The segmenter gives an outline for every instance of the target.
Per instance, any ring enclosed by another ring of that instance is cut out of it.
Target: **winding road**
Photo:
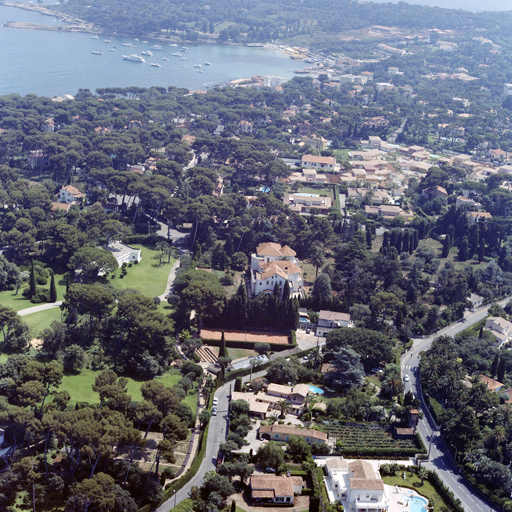
[[[458,322],[450,325],[431,336],[419,339],[414,339],[413,347],[402,356],[401,363],[402,376],[409,375],[409,381],[405,383],[404,392],[410,391],[421,400],[422,409],[425,413],[423,419],[419,420],[417,429],[429,451],[429,461],[422,464],[429,469],[435,469],[445,483],[461,501],[464,509],[470,512],[490,512],[498,510],[476,492],[458,472],[451,455],[440,435],[439,430],[425,403],[419,380],[419,367],[420,355],[422,351],[428,350],[434,338],[443,335],[452,337],[486,317],[490,304],[473,313],[465,313],[465,322]],[[503,306],[508,302],[509,298],[497,302]]]

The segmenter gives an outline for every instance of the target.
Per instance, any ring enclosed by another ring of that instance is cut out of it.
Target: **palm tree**
[[[291,404],[288,400],[284,399],[275,403],[275,408],[280,411],[280,418],[283,419],[285,418],[287,413],[291,412],[293,409]]]
[[[326,262],[326,260],[325,255],[323,250],[320,246],[316,245],[315,245],[309,258],[312,265],[314,265],[316,269],[316,273],[315,277],[318,277],[318,272],[320,267],[321,268]]]
[[[500,445],[507,440],[507,435],[505,430],[503,426],[499,426],[494,429],[490,435],[491,438],[496,448]]]
[[[418,469],[417,475],[421,480],[421,484],[423,487],[424,479],[428,477],[428,470],[424,467],[423,466]]]
[[[382,388],[385,393],[390,396],[396,396],[403,391],[403,384],[400,376],[396,376],[392,377],[390,376],[385,379],[382,384]]]

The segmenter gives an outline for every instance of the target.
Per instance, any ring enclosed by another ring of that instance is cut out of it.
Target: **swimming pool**
[[[426,498],[416,495],[414,495],[410,494],[402,494],[402,496],[404,503],[408,503],[410,507],[410,512],[427,512],[427,507],[428,501]]]
[[[312,393],[321,395],[324,394],[324,390],[315,386],[309,385],[309,388]]]

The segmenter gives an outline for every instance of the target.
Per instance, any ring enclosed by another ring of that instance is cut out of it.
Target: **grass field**
[[[29,285],[27,284],[26,286],[20,289],[17,296],[14,291],[6,291],[0,292],[0,304],[1,304],[17,311],[35,306],[30,300],[22,295],[22,290]],[[65,274],[59,274],[55,273],[55,278],[57,293],[57,298],[59,301],[63,299],[66,289],[66,285]],[[49,289],[50,283],[50,279],[48,279],[47,285],[38,285],[39,288]]]
[[[133,288],[138,290],[144,295],[150,297],[155,297],[161,295],[165,292],[168,278],[172,266],[176,260],[172,258],[167,264],[167,258],[163,256],[161,265],[154,258],[160,252],[146,246],[138,245],[132,245],[133,248],[142,249],[141,256],[141,261],[137,264],[130,267],[126,267],[127,273],[122,279],[120,267],[103,281],[110,283],[114,288],[119,289]]]
[[[406,480],[403,479],[403,472],[399,471],[395,476],[384,476],[383,479],[385,484],[393,486],[397,485],[400,487],[407,487],[414,490],[428,499],[430,504],[435,503],[435,512],[440,511],[443,507],[447,507],[446,510],[449,510],[448,504],[444,502],[433,486],[426,480],[424,482],[421,486],[421,479],[419,479],[415,473],[412,477],[409,472],[405,471]]]
[[[240,358],[248,357],[257,355],[257,352],[253,350],[234,348],[227,348],[229,357],[233,360]]]
[[[80,374],[74,375],[65,375],[59,389],[68,391],[72,397],[69,405],[74,405],[78,402],[99,403],[99,395],[91,389],[96,377],[100,372],[88,369],[84,369]],[[142,400],[140,388],[145,381],[141,380],[135,380],[131,378],[127,378],[128,382],[127,386],[128,394],[131,395],[132,401],[138,401]],[[178,373],[171,373],[169,372],[156,379],[167,386],[172,386],[178,382],[183,376]],[[197,398],[195,393],[188,395],[184,400],[191,408],[195,412],[197,405]]]
[[[32,338],[37,338],[41,332],[45,329],[50,326],[53,321],[61,321],[61,310],[58,306],[50,309],[30,314],[22,317],[23,321],[27,323],[31,330]]]

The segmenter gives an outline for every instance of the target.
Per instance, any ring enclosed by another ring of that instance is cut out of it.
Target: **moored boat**
[[[146,62],[144,58],[136,54],[132,54],[130,55],[123,55],[122,58],[129,61],[136,62],[144,63]]]

